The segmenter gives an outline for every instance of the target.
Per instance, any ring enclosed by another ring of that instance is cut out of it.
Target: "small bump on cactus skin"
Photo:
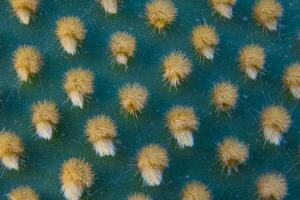
[[[182,195],[181,200],[210,200],[212,199],[211,194],[207,186],[197,181],[191,181],[190,183],[186,184],[182,192],[181,197]]]
[[[115,147],[113,143],[113,140],[117,135],[116,127],[113,121],[110,117],[104,115],[100,115],[92,118],[88,120],[85,127],[85,131],[86,135],[88,138],[89,142],[93,145],[96,152],[100,157],[107,156],[115,156],[115,151],[116,151]]]
[[[300,99],[300,63],[295,63],[287,67],[284,73],[283,78],[283,83],[285,87],[286,88],[288,89],[295,99]]]
[[[133,193],[135,194],[131,194],[128,198],[128,200],[152,200],[150,197],[142,193]]]
[[[144,108],[148,98],[148,90],[143,86],[138,83],[135,83],[131,84],[127,84],[120,89],[118,93],[119,99],[119,103],[121,107],[121,108],[125,115],[131,115],[137,117],[138,117],[138,113],[142,113],[141,112]]]
[[[265,200],[282,200],[287,194],[287,183],[285,177],[279,174],[273,173],[268,173],[263,175],[258,178],[256,186],[257,186],[257,192],[260,199]]]
[[[43,100],[45,101],[40,101],[32,105],[32,122],[35,128],[37,136],[41,138],[46,140],[50,140],[52,138],[53,132],[55,129],[60,117],[58,109],[55,103],[51,101],[49,101]]]
[[[215,48],[219,43],[219,37],[214,27],[206,25],[199,25],[195,27],[194,26],[192,33],[192,44],[197,54],[198,55],[205,58],[209,60],[213,60],[214,56]]]
[[[43,64],[43,61],[42,56],[38,50],[35,47],[31,46],[25,45],[18,48],[15,51],[13,55],[13,60],[14,68],[17,74],[19,80],[23,82],[27,82],[30,78],[39,73],[40,70]]]
[[[73,68],[66,72],[64,82],[64,88],[67,94],[69,99],[71,100],[74,107],[78,107],[82,109],[84,104],[84,100],[90,96],[94,91],[94,84],[93,86],[94,77],[93,73],[89,70],[86,70],[80,67],[76,68]]]
[[[173,136],[176,140],[180,148],[188,147],[192,147],[194,144],[193,133],[198,129],[199,121],[192,107],[182,106],[174,106],[166,115],[166,124],[169,130]]]
[[[153,28],[159,32],[163,32],[164,29],[172,23],[175,19],[177,14],[177,10],[174,4],[171,0],[152,0],[146,3],[145,14],[148,22]]]
[[[261,118],[260,121],[261,125],[261,129],[263,132],[264,137],[266,141],[272,144],[279,145],[282,139],[282,135],[287,132],[291,124],[291,119],[287,110],[283,107],[274,105],[275,106],[269,106],[265,108],[261,114]]]
[[[94,174],[91,167],[88,163],[83,160],[76,158],[71,158],[63,163],[61,170],[60,178],[61,182],[61,189],[63,193],[65,198],[68,200],[79,200],[84,190],[92,186],[94,179]]]
[[[259,0],[255,5],[253,8],[253,16],[257,23],[265,28],[270,31],[277,31],[278,23],[279,20],[283,13],[283,9],[280,3],[276,0]]]
[[[216,107],[216,111],[219,113],[220,111],[225,112],[227,112],[233,109],[236,105],[238,97],[238,89],[231,83],[227,81],[224,81],[214,85],[211,95],[211,103]]]
[[[141,174],[145,184],[148,186],[157,186],[161,184],[162,180],[162,174],[166,167],[168,167],[169,161],[167,153],[167,151],[163,148],[156,144],[151,144],[144,147],[140,151],[137,156],[137,164],[139,171]]]
[[[232,7],[236,4],[236,0],[209,0],[211,5],[215,12],[216,12],[220,15],[227,19],[231,19],[233,15],[232,12]]]
[[[79,45],[82,40],[84,40],[86,33],[85,27],[84,25],[78,17],[69,16],[67,17],[63,17],[56,21],[56,34],[61,45],[66,52],[71,55],[75,55],[77,51]]]
[[[180,51],[173,51],[173,52],[168,55],[169,56],[164,57],[162,64],[163,74],[163,80],[168,82],[167,83],[171,86],[169,87],[175,87],[175,88],[180,85],[182,81],[184,81],[187,77],[192,71],[192,65],[191,61],[185,54]]]
[[[112,15],[117,14],[118,10],[118,1],[120,0],[98,0],[98,1],[102,6],[104,10],[107,14],[111,14]]]
[[[15,188],[11,190],[9,194],[6,196],[8,196],[8,200],[38,200],[40,199],[38,194],[31,188],[28,186],[22,186]]]
[[[0,157],[3,165],[9,170],[19,170],[19,163],[20,159],[24,152],[24,148],[23,143],[20,137],[18,136],[13,132],[7,131],[2,131],[4,132],[0,132]]]
[[[247,160],[249,156],[249,153],[248,146],[242,142],[241,142],[236,138],[232,137],[228,137],[223,140],[223,142],[218,145],[218,158],[223,167],[227,169],[227,175],[231,174],[232,169],[238,173],[238,169],[239,165],[244,164]]]
[[[125,66],[125,69],[127,69],[127,65],[128,61],[129,58],[133,57],[136,49],[136,39],[131,34],[124,32],[117,32],[112,35],[110,41],[110,50],[113,57],[113,62],[116,62],[117,64]]]
[[[265,62],[265,56],[264,49],[258,45],[252,44],[251,44],[242,48],[239,52],[239,63],[241,71],[243,71],[249,79],[256,80],[258,72],[262,70],[264,66]]]
[[[23,24],[27,25],[29,24],[33,14],[37,11],[39,3],[39,1],[37,0],[10,0],[10,4],[13,11],[15,15],[16,15],[22,25]]]

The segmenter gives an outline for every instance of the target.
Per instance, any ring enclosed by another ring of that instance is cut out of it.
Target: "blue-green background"
[[[96,177],[95,184],[82,199],[98,200],[102,199],[111,200],[125,199],[129,193],[143,191],[158,200],[167,200],[180,199],[180,192],[185,183],[191,180],[198,180],[208,185],[215,199],[230,200],[236,199],[245,200],[256,199],[255,182],[258,176],[265,172],[276,171],[286,175],[288,183],[288,195],[285,199],[294,200],[300,199],[300,168],[298,156],[300,112],[298,102],[282,89],[281,77],[284,66],[300,60],[300,46],[297,40],[297,33],[300,28],[300,1],[294,0],[282,1],[284,12],[278,33],[266,33],[252,21],[251,12],[254,0],[239,0],[234,9],[234,17],[229,22],[213,14],[206,0],[174,0],[179,12],[175,22],[166,32],[166,36],[155,33],[144,21],[144,7],[146,0],[124,0],[122,8],[117,16],[106,16],[101,7],[93,0],[43,0],[33,22],[28,26],[21,25],[11,12],[8,1],[4,0],[0,3],[0,86],[1,91],[0,120],[0,127],[15,131],[24,141],[26,148],[24,163],[19,172],[3,170],[0,177],[0,199],[6,199],[5,195],[14,187],[22,185],[30,185],[38,192],[43,200],[63,199],[60,189],[59,170],[64,160],[73,156],[83,158],[92,164]],[[178,148],[165,127],[163,120],[165,112],[174,104],[193,106],[200,118],[200,127],[195,136],[195,147],[182,150]],[[85,121],[94,115],[103,113],[111,116],[118,127],[117,155],[113,158],[99,158],[87,142],[83,132]],[[135,165],[135,155],[144,144],[159,143],[169,151],[170,163],[164,174],[164,182],[158,187],[144,187]],[[92,70],[95,74],[95,92],[83,110],[72,108],[62,88],[62,82],[65,71],[76,66],[83,66]],[[259,129],[259,113],[264,106],[275,103],[285,106],[292,116],[293,123],[280,146],[265,145]],[[240,168],[240,173],[227,177],[216,160],[216,145],[226,136],[236,136],[250,146],[250,157],[246,165]],[[44,141],[37,138],[31,125],[30,110],[32,103],[44,99],[53,100],[58,104],[62,118],[52,141]],[[87,35],[80,49],[80,53],[75,56],[66,55],[59,46],[54,34],[55,22],[58,18],[67,15],[79,16],[86,25]],[[43,54],[45,63],[38,77],[30,83],[19,86],[12,65],[12,53],[19,46],[24,44],[35,45]],[[173,50],[183,50],[193,61],[193,72],[186,82],[175,91],[163,85],[160,63],[162,58]],[[146,108],[138,119],[124,119],[120,112],[117,96],[118,89],[126,83],[136,81],[149,88],[150,96]],[[190,37],[193,26],[203,22],[215,26],[221,40],[213,62],[198,62],[190,43]],[[110,35],[116,31],[127,31],[137,37],[137,49],[135,57],[130,61],[128,72],[111,66],[107,49]],[[239,48],[250,43],[256,43],[264,46],[267,55],[265,69],[255,82],[247,80],[239,70],[237,64],[237,53]],[[239,87],[239,100],[236,108],[231,114],[231,118],[225,114],[218,117],[209,103],[210,90],[215,83],[222,80],[230,80]]]

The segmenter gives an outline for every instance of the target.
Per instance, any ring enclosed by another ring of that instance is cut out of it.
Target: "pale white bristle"
[[[188,147],[192,147],[194,145],[194,141],[193,136],[191,131],[183,131],[179,132],[174,134],[174,135],[180,148]]]
[[[15,169],[13,170],[19,170],[19,165],[18,160],[19,162],[19,157],[14,155],[10,155],[12,156],[6,156],[2,157],[2,162],[5,167],[9,170]]]
[[[70,91],[69,98],[70,98],[72,102],[74,107],[78,107],[82,109],[83,108],[84,100],[83,95],[80,93],[76,91],[72,91],[71,93]]]
[[[266,140],[272,144],[277,145],[279,145],[281,141],[282,137],[280,133],[278,131],[271,127],[267,127],[265,128],[264,129],[264,134],[265,140]]]
[[[228,5],[224,4],[219,4],[216,6],[216,10],[223,16],[228,19],[232,18],[232,7]]]
[[[277,20],[274,20],[270,22],[265,24],[266,28],[271,31],[276,31],[277,29],[278,24]]]
[[[67,53],[71,55],[75,55],[77,50],[77,40],[74,38],[70,36],[64,36],[66,37],[62,37],[60,41],[63,48]]]
[[[116,152],[115,147],[112,141],[110,140],[107,140],[103,141],[99,141],[94,144],[94,148],[96,152],[100,157],[109,156],[115,156]]]
[[[290,89],[291,94],[295,97],[293,98],[300,99],[300,87],[297,87],[291,86]]]
[[[255,80],[256,80],[258,72],[257,69],[256,69],[252,67],[246,67],[245,70],[245,72],[250,79]]]
[[[36,128],[36,134],[41,138],[48,140],[50,140],[52,137],[53,132],[52,127],[50,123],[45,121],[46,122],[41,122],[37,123]]]
[[[20,81],[27,82],[29,77],[29,74],[26,69],[22,68],[20,68],[17,70],[17,74]]]
[[[214,49],[207,47],[208,48],[204,48],[202,51],[203,56],[208,59],[211,60],[213,60],[214,56]]]
[[[123,54],[118,54],[120,55],[117,55],[116,59],[118,64],[125,65],[127,65],[128,58]]]
[[[149,186],[156,186],[160,185],[160,184],[162,181],[162,172],[160,170],[156,169],[144,169],[142,172],[142,176],[145,184]]]
[[[16,12],[17,17],[18,17],[20,22],[23,24],[28,25],[30,21],[31,13],[28,9],[18,9]]]
[[[117,0],[101,0],[101,3],[105,11],[106,12],[112,14],[116,14],[117,12],[118,7],[117,4]]]
[[[83,192],[83,188],[79,186],[68,184],[67,186],[63,185],[62,188],[63,193],[65,198],[68,200],[80,200],[80,198]]]

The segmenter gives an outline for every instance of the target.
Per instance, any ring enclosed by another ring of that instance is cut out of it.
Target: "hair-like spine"
[[[27,186],[22,186],[15,188],[11,190],[9,194],[7,194],[8,200],[38,200],[40,199],[38,193],[35,192],[31,187]]]
[[[10,0],[10,4],[12,9],[14,13],[22,24],[28,25],[33,14],[37,11],[39,3],[39,0]]]
[[[63,17],[57,20],[56,25],[56,34],[59,40],[61,45],[66,52],[71,55],[77,54],[76,53],[79,45],[82,40],[84,40],[86,34],[86,30],[84,25],[82,21],[77,17],[69,16],[67,17]]]
[[[291,120],[290,116],[288,112],[284,107],[280,106],[273,105],[265,108],[262,112],[260,117],[260,121],[261,129],[263,132],[265,140],[271,143],[272,144],[279,145],[282,139],[282,135],[286,132],[287,132],[291,124]]]
[[[71,158],[63,163],[61,170],[60,176],[61,186],[62,184],[61,189],[64,193],[64,197],[68,200],[79,200],[82,195],[83,191],[87,188],[91,187],[93,183],[94,179],[94,174],[91,167],[88,163],[81,159],[75,158]]]
[[[107,156],[115,156],[115,147],[113,143],[114,138],[117,136],[117,132],[116,127],[112,119],[109,117],[105,115],[100,115],[92,118],[87,121],[85,128],[85,132],[88,138],[89,142],[93,145],[94,149],[96,152],[100,157]]]
[[[250,79],[255,80],[257,77],[258,72],[262,70],[264,66],[265,62],[265,56],[264,49],[258,45],[250,44],[240,49],[239,54],[239,63],[241,71],[243,71]]]
[[[211,200],[212,198],[211,192],[209,190],[207,186],[200,182],[196,181],[192,181],[185,185],[185,186],[182,192],[181,196],[181,200]]]
[[[107,14],[117,14],[118,10],[118,5],[119,1],[118,3],[119,0],[98,0],[98,1],[102,6],[104,10]]]
[[[49,140],[52,138],[53,132],[55,129],[60,117],[58,109],[55,103],[51,101],[49,101],[43,100],[45,101],[40,101],[32,105],[32,122],[35,128],[36,132],[36,133],[40,138],[44,139]]]
[[[79,67],[77,68],[73,68],[66,72],[64,82],[64,88],[67,94],[69,99],[73,102],[73,106],[83,108],[84,103],[84,99],[89,97],[94,91],[94,84],[93,86],[94,76],[92,72],[92,71]]]
[[[207,25],[199,25],[195,27],[192,32],[192,44],[197,54],[197,55],[202,56],[207,59],[212,60],[213,60],[214,56],[215,48],[219,43],[219,37],[214,27]]]
[[[280,3],[276,0],[258,0],[253,8],[253,16],[257,23],[265,28],[270,31],[276,31],[278,26],[278,22],[283,13],[283,9]]]
[[[148,94],[148,90],[143,86],[138,83],[135,83],[131,84],[127,84],[120,89],[118,93],[119,99],[119,103],[121,107],[125,114],[133,115],[133,116],[137,117],[137,114],[141,112],[144,108],[146,103],[147,103]]]
[[[148,23],[153,26],[153,28],[159,32],[161,32],[175,20],[177,14],[177,10],[174,4],[171,0],[151,0],[146,3],[146,5],[145,12]]]
[[[113,57],[113,62],[114,60],[117,64],[124,65],[127,70],[127,68],[128,58],[133,57],[136,49],[136,39],[130,34],[126,32],[117,32],[112,35],[110,41],[110,50]]]
[[[217,112],[221,111],[225,111],[226,112],[234,108],[237,102],[238,94],[238,89],[232,83],[225,81],[214,85],[211,95],[211,101],[216,107]]]
[[[134,193],[130,195],[129,194],[128,200],[152,200],[150,197],[145,194],[141,193]]]
[[[300,64],[299,62],[288,66],[285,71],[283,77],[283,82],[284,86],[288,89],[295,99],[300,99]]]
[[[275,173],[267,173],[265,174],[260,176],[257,181],[256,185],[259,198],[263,200],[280,200],[284,199],[287,194],[287,189],[288,191],[287,184],[285,177],[283,175]]]
[[[24,152],[24,148],[23,143],[20,137],[18,136],[13,132],[7,131],[2,131],[4,132],[0,132],[0,156],[2,163],[6,168],[10,170],[14,169],[15,170],[19,170],[19,163],[20,159]]]
[[[149,144],[141,149],[137,156],[137,165],[140,172],[143,178],[145,184],[149,186],[159,186],[162,181],[162,174],[166,167],[168,167],[169,161],[168,157],[167,152],[165,149],[160,146],[156,144]]]
[[[27,45],[23,45],[25,46],[21,46],[16,49],[13,55],[13,60],[14,68],[17,74],[19,80],[23,82],[28,82],[29,78],[39,73],[40,69],[43,64],[43,61],[42,56],[38,50],[35,47]]]
[[[173,51],[173,52],[168,55],[169,56],[164,57],[162,64],[163,76],[163,80],[168,82],[171,87],[176,87],[181,84],[182,81],[186,79],[188,75],[192,72],[192,63],[190,59],[183,53],[180,51]]]
[[[236,4],[236,0],[209,0],[212,7],[215,11],[216,12],[222,16],[227,19],[231,19],[233,14],[232,13],[232,7]]]
[[[194,144],[193,133],[198,129],[199,121],[192,107],[182,106],[174,106],[171,110],[167,112],[166,117],[166,124],[169,130],[173,136],[176,140],[180,148],[188,147],[192,147]]]
[[[223,140],[223,142],[218,145],[218,158],[223,167],[223,168],[227,168],[227,174],[230,175],[233,168],[237,173],[239,165],[244,164],[247,160],[249,156],[249,153],[248,146],[242,142],[241,142],[236,138],[232,137],[228,137]]]

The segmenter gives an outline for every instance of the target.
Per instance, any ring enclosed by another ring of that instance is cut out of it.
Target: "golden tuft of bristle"
[[[236,4],[236,0],[209,0],[212,7],[215,11],[216,12],[222,16],[228,19],[231,19],[233,14],[232,13],[232,7]]]
[[[116,127],[113,121],[110,117],[104,115],[100,115],[92,118],[87,121],[85,128],[85,132],[88,138],[89,142],[93,145],[94,149],[96,152],[100,157],[107,156],[115,156],[115,147],[113,143],[113,140],[117,135]]]
[[[290,91],[294,98],[299,99],[300,99],[300,63],[295,63],[289,66],[288,66],[284,73],[283,79],[283,83],[286,88]]]
[[[150,144],[146,146],[138,153],[137,160],[137,165],[140,172],[143,178],[145,184],[149,186],[159,186],[162,181],[162,174],[164,170],[168,165],[169,161],[167,153],[165,149],[156,144]]]
[[[64,88],[68,96],[68,97],[72,102],[74,107],[78,107],[83,108],[84,100],[86,98],[94,92],[94,87],[93,85],[94,77],[93,73],[89,70],[79,67],[77,68],[73,68],[66,72],[64,82]]]
[[[11,190],[9,194],[6,196],[8,196],[8,200],[38,200],[40,199],[38,194],[31,188],[28,186],[22,186],[15,188]]]
[[[110,41],[110,50],[113,57],[113,58],[117,64],[124,65],[127,70],[127,66],[128,60],[129,58],[134,56],[135,51],[136,47],[136,39],[130,34],[126,32],[117,32],[112,35]]]
[[[10,169],[19,170],[19,161],[24,152],[24,147],[21,138],[18,136],[13,132],[7,131],[2,131],[4,132],[0,132],[0,156],[2,163],[7,169],[12,170]]]
[[[162,63],[163,75],[163,80],[168,82],[171,87],[176,87],[181,84],[182,81],[186,79],[188,75],[192,72],[192,64],[190,59],[183,53],[179,51],[174,51],[164,58]]]
[[[276,0],[258,0],[253,9],[253,16],[257,23],[265,28],[270,31],[275,31],[277,30],[278,22],[283,13],[283,9],[280,3]]]
[[[178,144],[180,148],[188,147],[192,147],[194,144],[193,133],[198,129],[199,121],[192,107],[182,106],[174,106],[166,115],[166,124],[169,129],[171,133],[177,141]]]
[[[274,105],[275,106],[269,106],[265,108],[261,114],[260,119],[261,128],[263,132],[265,140],[271,143],[272,144],[279,145],[282,139],[282,134],[283,134],[288,131],[289,128],[291,123],[291,119],[287,110],[283,107]]]
[[[182,192],[181,197],[182,195],[181,200],[211,200],[211,195],[209,190],[207,186],[197,181],[191,181],[190,183],[186,184]]]
[[[39,3],[39,0],[10,0],[10,4],[12,9],[14,13],[22,24],[28,25],[33,14],[37,11]]]
[[[59,114],[58,109],[55,103],[51,101],[49,101],[43,100],[45,101],[40,101],[32,105],[32,122],[36,130],[36,134],[41,138],[44,139],[49,140],[52,138],[53,132],[55,129],[60,117]]]
[[[120,0],[98,0],[98,1],[102,6],[104,10],[107,14],[117,14],[118,10],[118,1]]]
[[[18,47],[15,51],[13,55],[13,60],[14,68],[20,81],[27,82],[30,77],[32,77],[38,73],[43,63],[42,57],[40,53],[36,48],[32,46],[24,45],[25,46]]]
[[[76,158],[72,158],[66,161],[65,161],[61,169],[60,177],[61,185],[62,185],[61,189],[64,193],[64,197],[68,200],[79,200],[82,194],[85,189],[91,187],[92,183],[93,185],[94,175],[90,165],[88,163],[81,159]]]
[[[133,193],[135,194],[131,194],[128,198],[128,200],[152,200],[150,197],[142,193]]]
[[[57,20],[56,25],[56,34],[59,40],[61,45],[66,52],[71,55],[74,55],[77,51],[79,43],[85,38],[86,31],[84,25],[78,17],[69,16],[67,17],[63,17]]]
[[[174,4],[171,0],[150,0],[150,1],[146,3],[146,6],[145,11],[147,20],[149,24],[153,26],[156,30],[160,32],[169,25],[175,20],[177,14],[177,10]]]
[[[118,94],[119,98],[119,103],[125,113],[137,117],[137,113],[140,113],[144,107],[147,101],[148,95],[148,90],[143,86],[138,83],[135,83],[131,84],[127,84],[120,89]]]
[[[218,145],[218,158],[224,168],[227,168],[227,172],[229,176],[230,174],[232,169],[238,172],[238,166],[245,163],[249,157],[249,153],[248,146],[242,142],[240,142],[237,138],[231,137],[227,137],[229,138],[225,138],[223,142]]]
[[[279,174],[275,173],[268,173],[263,175],[258,178],[256,186],[257,188],[257,192],[260,199],[265,200],[282,200],[287,194],[287,183],[285,177]]]
[[[224,82],[226,81],[219,83],[214,86],[213,89],[211,96],[211,102],[216,106],[216,110],[219,112],[220,111],[228,111],[234,108],[236,104],[238,96],[238,91],[236,87],[232,84],[229,82]]]
[[[199,25],[195,27],[192,32],[192,43],[196,52],[199,56],[205,57],[207,59],[212,60],[214,57],[215,48],[219,43],[219,36],[218,36],[214,27],[206,25]]]
[[[252,44],[244,47],[239,51],[239,62],[241,71],[243,71],[250,79],[255,80],[259,71],[263,69],[265,61],[265,56],[264,49],[261,47],[257,45]]]

